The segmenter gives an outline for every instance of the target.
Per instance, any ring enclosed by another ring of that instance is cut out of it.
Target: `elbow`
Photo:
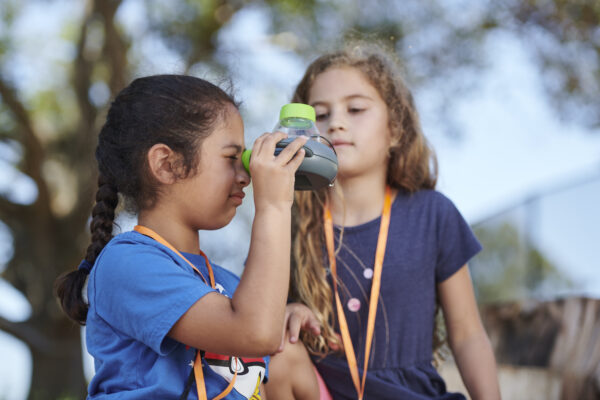
[[[234,309],[238,318],[235,325],[244,328],[235,335],[239,338],[239,350],[245,356],[260,357],[276,353],[281,344],[284,332],[283,331],[285,316],[284,310],[281,312],[257,312],[254,309],[250,311],[243,309]]]
[[[250,342],[249,348],[254,356],[261,356],[270,355],[276,353],[282,341],[282,332],[281,328],[275,329],[269,329],[264,325],[254,330],[250,338]]]
[[[261,333],[256,335],[256,344],[257,348],[260,348],[263,354],[275,354],[279,348],[279,345],[281,345],[282,336],[282,332],[280,327],[276,329],[266,329],[264,326]]]

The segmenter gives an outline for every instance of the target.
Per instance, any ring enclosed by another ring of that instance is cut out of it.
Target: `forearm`
[[[475,333],[467,339],[463,340],[459,343],[450,342],[454,357],[464,383],[472,400],[476,400],[483,399],[490,400],[500,399],[500,393],[495,359],[491,345],[483,328],[480,332]]]
[[[233,311],[264,332],[274,332],[281,333],[281,327],[284,320],[286,299],[288,291],[290,270],[291,226],[291,208],[282,207],[282,208],[257,209],[252,228],[252,234],[249,252],[242,278],[232,300]]]

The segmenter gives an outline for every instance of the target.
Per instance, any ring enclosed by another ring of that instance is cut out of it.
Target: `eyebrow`
[[[231,148],[235,149],[237,152],[241,152],[243,151],[243,147],[239,145],[233,144],[229,144],[222,147],[225,149],[230,148]]]
[[[361,98],[369,100],[374,100],[369,96],[361,94],[353,94],[343,97],[343,100],[350,100],[356,98]],[[316,101],[318,102],[314,102],[311,104],[313,107],[319,105],[324,105],[330,103],[326,101]]]

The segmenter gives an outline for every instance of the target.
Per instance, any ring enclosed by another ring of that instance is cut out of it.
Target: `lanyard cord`
[[[135,225],[134,230],[157,241],[171,250],[181,257],[184,260],[198,273],[208,286],[208,283],[204,276],[196,266],[194,265],[174,247],[157,233],[151,229],[140,225]],[[202,365],[202,356],[204,352],[196,351],[196,357],[193,366],[193,370],[196,382],[198,397],[199,400],[207,400],[207,397]],[[219,400],[225,397],[232,390],[236,380],[238,370],[237,365],[238,359],[235,357],[236,366],[234,375],[229,384],[223,392],[212,399],[215,400]],[[199,249],[200,256],[201,254],[205,260],[206,265],[209,272],[210,285],[214,290],[215,286],[215,282],[213,270],[207,256]],[[184,393],[189,390],[186,386]]]
[[[353,346],[344,312],[338,292],[337,279],[336,259],[334,250],[333,223],[330,208],[327,202],[324,208],[324,227],[330,270],[331,270],[338,320],[347,361],[353,382],[358,395],[359,400],[363,399],[373,334],[381,281],[381,275],[388,233],[390,219],[391,201],[391,191],[388,185],[386,187],[383,208],[378,239],[377,243],[371,292],[370,296],[366,340],[363,374],[362,381],[359,381],[358,367]]]
[[[207,285],[209,284],[204,276],[194,264],[193,264],[186,258],[174,247],[157,233],[151,229],[140,225],[135,225],[134,230],[155,240],[168,248],[174,252],[178,255],[192,267],[194,271],[196,271]],[[208,258],[205,253],[199,250],[200,255],[204,258],[209,274],[210,284],[211,288],[215,289],[215,282],[213,270]]]

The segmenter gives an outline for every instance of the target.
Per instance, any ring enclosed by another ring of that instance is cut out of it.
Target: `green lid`
[[[247,149],[243,151],[241,158],[243,165],[245,169],[248,173],[250,173],[249,168],[249,164],[251,156],[252,151],[251,149]]]
[[[310,105],[299,103],[290,103],[285,105],[281,108],[280,115],[280,120],[292,117],[301,118],[305,118],[310,120],[314,122],[316,121],[315,112],[314,108]]]

